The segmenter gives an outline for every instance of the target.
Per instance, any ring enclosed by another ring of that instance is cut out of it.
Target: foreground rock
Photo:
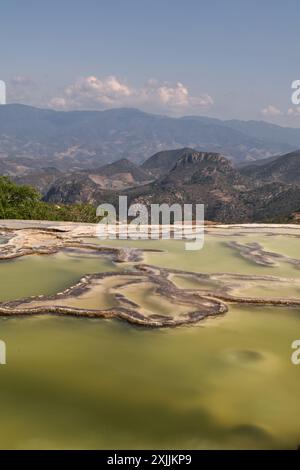
[[[3,238],[0,248],[0,259],[7,260],[27,255],[42,254],[48,255],[65,249],[92,250],[100,256],[108,256],[116,263],[124,263],[125,268],[120,272],[99,273],[85,276],[75,285],[53,296],[37,296],[0,303],[0,316],[14,316],[44,314],[69,315],[92,318],[119,318],[137,325],[152,327],[172,327],[193,324],[211,316],[217,316],[226,313],[230,303],[241,303],[295,307],[300,307],[300,298],[267,298],[244,296],[243,291],[249,287],[274,287],[275,290],[291,284],[300,289],[300,279],[288,279],[272,276],[260,276],[220,273],[208,274],[169,269],[143,264],[143,250],[132,248],[123,248],[107,246],[96,238],[96,226],[88,224],[16,221],[1,221],[0,234]],[[230,242],[230,246],[238,252],[241,256],[261,265],[273,265],[275,260],[287,260],[281,255],[266,251],[257,243],[245,245],[235,242]],[[161,301],[167,300],[172,307],[170,313],[149,312],[143,304],[133,300],[129,295],[132,285],[137,292],[146,287]],[[257,226],[246,226],[240,225],[235,227],[221,226],[205,228],[210,235],[227,236],[238,236],[258,230]],[[277,228],[265,225],[258,228],[270,235],[275,230],[293,237],[300,235],[299,227],[291,226],[281,226]],[[181,288],[176,282],[176,275],[200,284],[190,288]],[[108,294],[113,300],[110,305],[99,305],[101,298]],[[87,308],[86,298],[95,299],[95,304]],[[295,265],[297,260],[288,257],[288,261]]]

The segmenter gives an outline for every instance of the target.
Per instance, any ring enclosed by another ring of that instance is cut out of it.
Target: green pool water
[[[246,309],[232,308],[227,316],[207,321],[196,327],[162,331],[138,329],[117,321],[43,317],[0,320],[1,337],[7,343],[7,365],[0,368],[0,411],[1,417],[0,448],[200,448],[295,448],[300,442],[299,408],[300,370],[290,362],[291,343],[300,331],[300,312],[266,308]]]
[[[34,295],[45,294],[51,295],[61,291],[77,282],[85,274],[99,272],[114,271],[120,268],[113,263],[108,258],[87,252],[81,252],[74,250],[65,250],[52,255],[34,255],[26,256],[7,261],[0,261],[0,301],[10,300]]]
[[[105,241],[96,240],[96,242],[109,246],[124,246],[150,249],[157,250],[161,250],[164,252],[153,252],[145,253],[145,262],[155,265],[175,269],[179,269],[196,272],[210,273],[219,272],[278,276],[287,277],[299,277],[300,273],[300,269],[286,262],[281,262],[276,266],[262,266],[244,258],[234,249],[226,245],[230,241],[235,241],[244,244],[251,243],[255,241],[261,243],[267,250],[271,249],[273,238],[273,246],[275,245],[277,249],[282,245],[285,249],[282,254],[290,253],[287,255],[296,258],[300,258],[300,238],[284,237],[256,236],[252,234],[247,236],[237,236],[219,237],[211,235],[205,236],[203,249],[194,251],[185,250],[185,242],[181,240],[103,240]],[[292,243],[292,250],[285,247]]]
[[[7,343],[7,364],[0,367],[0,449],[61,448],[105,448],[112,449],[151,448],[237,449],[296,448],[300,443],[300,367],[291,363],[291,343],[300,337],[300,309],[230,306],[229,312],[223,316],[207,320],[195,326],[172,329],[152,330],[134,327],[118,320],[90,320],[47,316],[15,318],[0,318],[0,339]],[[23,296],[56,292],[76,282],[84,273],[117,269],[116,265],[102,256],[75,252],[64,252],[50,256],[31,256],[0,264],[1,300]],[[299,270],[287,263],[265,268],[244,260],[224,244],[224,237],[209,237],[202,253],[185,252],[177,241],[150,242],[112,242],[108,243],[163,248],[164,254],[147,253],[147,262],[199,272],[231,272],[299,277]],[[144,307],[160,309],[159,301],[149,292]],[[143,292],[131,289],[132,298],[141,300]],[[170,306],[162,303],[162,311],[169,311]],[[298,239],[292,256],[297,257]],[[269,237],[262,237],[256,241],[266,242]]]

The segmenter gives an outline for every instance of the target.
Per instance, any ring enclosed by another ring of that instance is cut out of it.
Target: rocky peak
[[[224,166],[228,168],[232,168],[231,162],[225,158],[225,157],[218,153],[204,152],[194,151],[190,151],[184,153],[181,157],[176,163],[174,167],[174,171],[176,168],[180,168],[192,165],[197,165],[202,164],[205,166]]]

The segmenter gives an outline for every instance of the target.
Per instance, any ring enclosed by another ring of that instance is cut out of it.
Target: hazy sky
[[[180,0],[102,0],[38,0],[5,0],[1,2],[1,27],[0,32],[1,54],[0,79],[7,81],[8,101],[67,109],[102,109],[119,106],[133,106],[148,111],[173,115],[196,114],[223,118],[264,119],[286,125],[300,126],[300,109],[291,103],[291,82],[300,78],[300,2],[296,0],[225,0]]]

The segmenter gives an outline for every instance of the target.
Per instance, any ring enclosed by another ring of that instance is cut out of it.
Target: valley
[[[268,166],[277,164],[277,159],[265,164],[261,160],[260,165],[255,164],[240,168],[235,166],[221,154],[208,152],[201,152],[190,149],[183,149],[160,152],[151,157],[140,167],[127,163],[124,172],[124,160],[108,166],[111,170],[114,166],[115,176],[111,176],[109,189],[103,187],[92,174],[70,174],[56,180],[43,197],[46,201],[52,203],[88,203],[96,206],[103,203],[111,203],[117,206],[118,196],[127,195],[130,204],[140,203],[148,206],[152,204],[205,204],[205,220],[223,223],[276,222],[297,222],[296,215],[300,207],[300,180],[297,176],[297,167],[300,173],[300,153],[296,152],[279,157],[277,174],[273,178]],[[107,167],[99,168],[98,175],[106,175]],[[143,177],[139,181],[133,176],[142,170]],[[288,181],[286,176],[289,172],[294,175],[294,181]],[[123,180],[132,181],[130,185]],[[263,176],[268,174],[268,180]],[[131,172],[126,171],[130,166]],[[290,165],[294,168],[291,172]]]
[[[91,209],[103,203],[116,204],[119,195],[127,195],[130,203],[141,203],[148,206],[152,203],[179,203],[206,204],[205,220],[221,223],[251,223],[255,222],[282,223],[298,222],[300,206],[300,133],[298,129],[283,128],[260,121],[225,121],[197,116],[177,118],[148,114],[135,109],[126,108],[98,111],[62,112],[19,105],[0,106],[0,174],[9,178],[19,186],[26,185],[36,188],[44,202],[52,204],[53,214],[41,218],[64,219],[56,212],[60,205],[68,205],[71,213],[73,205],[90,205]],[[65,220],[93,221],[90,215],[85,220],[81,210],[67,217],[67,208],[63,210]],[[40,218],[36,214],[31,217],[28,211],[22,218]]]

